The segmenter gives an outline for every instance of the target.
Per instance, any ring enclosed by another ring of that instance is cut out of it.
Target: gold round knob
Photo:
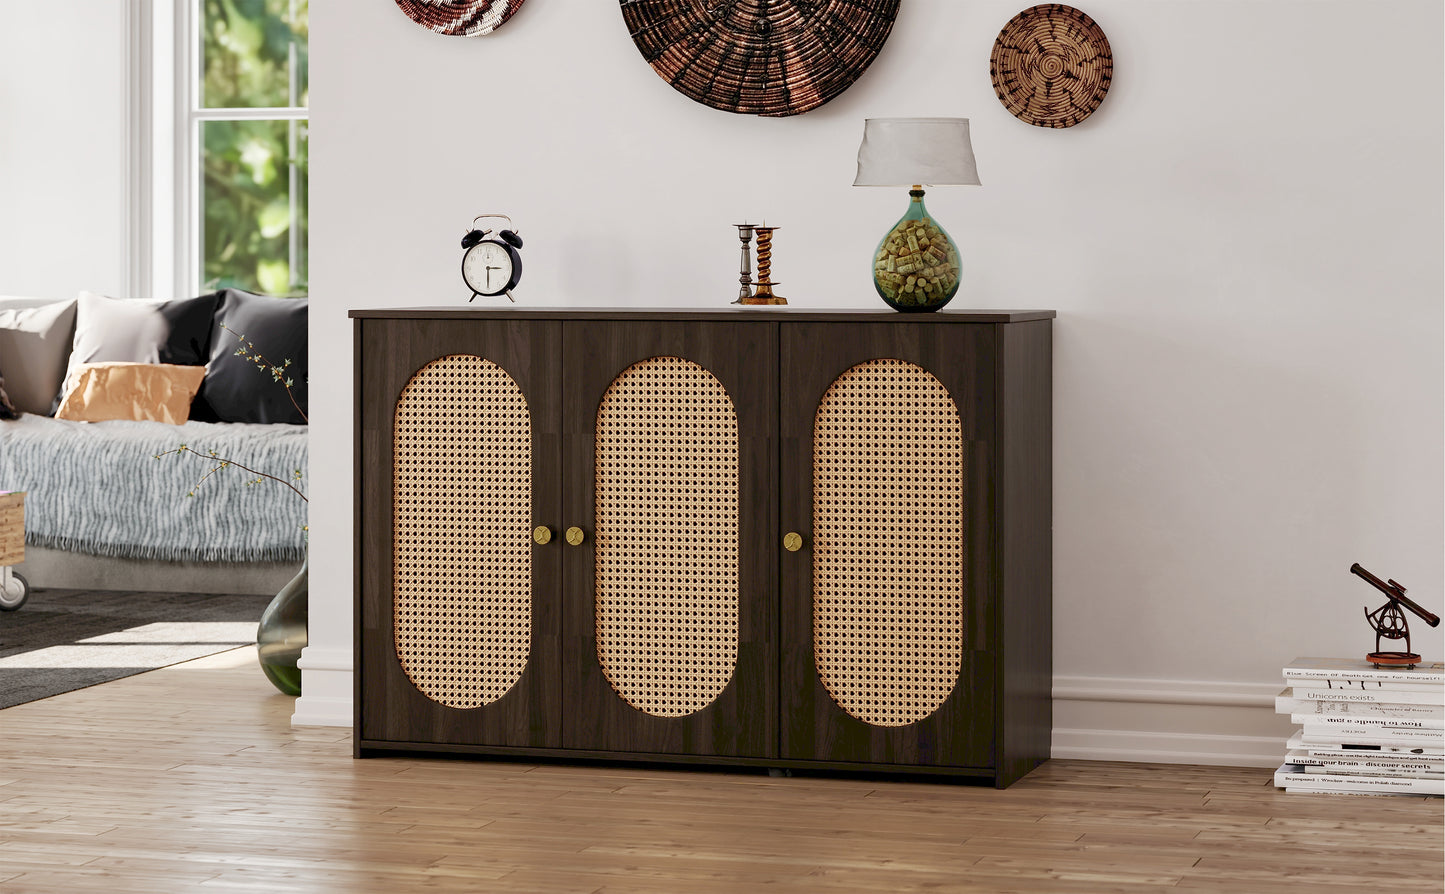
[[[546,526],[537,526],[532,533],[532,538],[534,542],[540,545],[544,545],[550,542],[553,536],[551,529]]]
[[[803,544],[803,538],[798,532],[788,532],[785,536],[783,542],[784,548],[790,552],[796,552],[800,550]]]
[[[574,546],[582,544],[585,539],[585,534],[581,528],[574,526],[567,528],[565,536],[568,543]]]

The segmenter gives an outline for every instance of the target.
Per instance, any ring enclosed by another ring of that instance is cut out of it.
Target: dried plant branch
[[[290,480],[251,468],[233,460],[222,457],[213,449],[202,453],[183,443],[176,448],[153,456],[157,461],[168,455],[191,454],[211,461],[215,464],[199,478],[186,496],[193,497],[209,478],[223,469],[233,466],[256,477],[247,482],[247,486],[254,486],[268,479],[288,488],[309,504],[309,497],[296,485],[304,479],[301,469],[294,469]],[[255,363],[259,371],[271,373],[272,377],[286,389],[287,396],[303,419],[309,424],[309,419],[297,402],[292,391],[294,380],[284,375],[292,362],[289,358],[279,366],[271,363],[255,349],[255,345],[222,323],[220,327],[236,335],[241,344],[234,354]],[[310,526],[303,526],[304,531]]]
[[[286,377],[285,373],[292,363],[291,359],[287,359],[279,366],[271,363],[255,348],[254,344],[246,340],[245,336],[228,327],[225,323],[221,323],[221,328],[236,335],[241,346],[233,353],[255,363],[259,371],[271,373],[273,380],[282,384],[291,402],[303,419],[309,424],[309,419],[306,413],[301,409],[292,392],[293,379]]]
[[[294,470],[291,481],[250,468],[240,463],[220,457],[213,449],[203,453],[183,444],[176,448],[154,456],[157,461],[168,455],[188,453],[211,460],[216,464],[199,478],[187,496],[192,498],[208,478],[222,469],[232,466],[243,470],[256,477],[248,483],[248,487],[257,484],[269,479],[289,488],[309,504],[309,497],[291,482],[302,480],[301,470]]]

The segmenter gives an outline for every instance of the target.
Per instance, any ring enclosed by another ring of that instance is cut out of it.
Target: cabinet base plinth
[[[1002,789],[1017,780],[1002,780],[995,768],[883,764],[868,762],[801,760],[761,757],[681,755],[583,750],[388,742],[361,740],[356,743],[354,754],[359,759],[410,757],[448,758],[546,764],[622,765],[639,768],[672,768],[683,766],[693,770],[722,772],[748,770],[766,772],[772,778],[788,778],[796,775],[928,780],[934,782],[995,785]]]

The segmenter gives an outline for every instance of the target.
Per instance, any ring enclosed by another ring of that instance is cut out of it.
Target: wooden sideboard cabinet
[[[356,345],[356,754],[439,751],[529,759],[586,758],[810,769],[934,773],[1011,783],[1049,757],[1051,726],[1051,311],[895,312],[407,309],[353,311]]]

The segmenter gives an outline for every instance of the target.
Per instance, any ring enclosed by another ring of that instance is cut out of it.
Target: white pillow
[[[73,386],[75,377],[83,364],[103,362],[126,362],[204,366],[209,358],[214,312],[219,296],[215,293],[180,300],[118,299],[83,291],[78,299],[74,334],[67,369],[63,377],[65,391]],[[58,409],[59,395],[53,398]]]

